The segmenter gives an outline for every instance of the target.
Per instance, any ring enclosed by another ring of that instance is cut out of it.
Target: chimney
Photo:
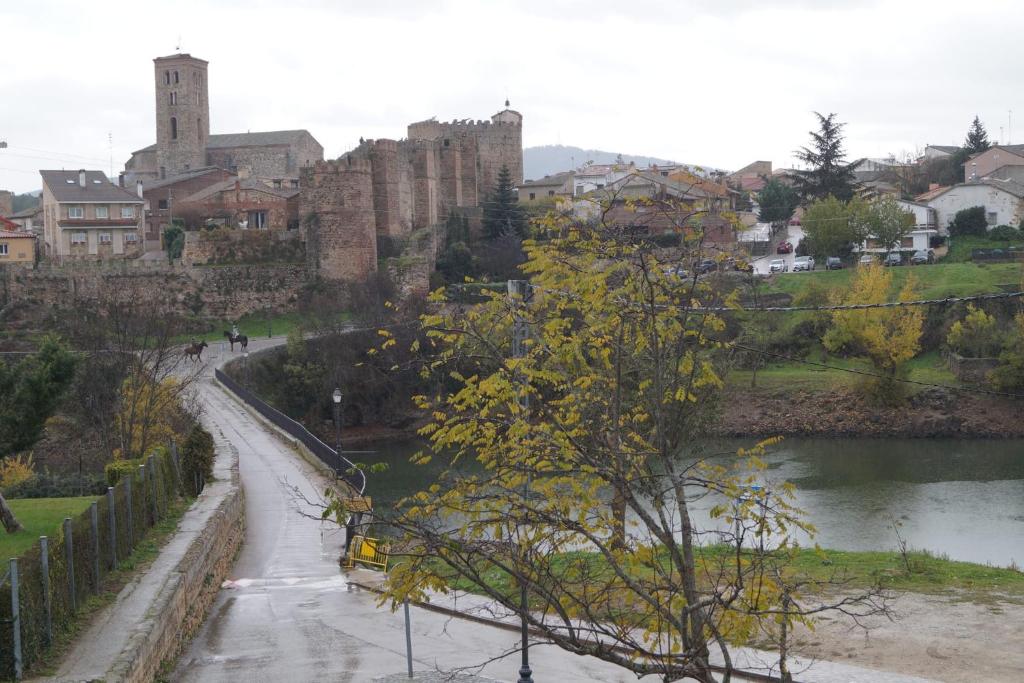
[[[79,172],[79,184],[81,188],[86,188],[86,171],[82,168]]]
[[[140,178],[136,182],[136,188],[137,194],[139,198],[143,198],[143,182]]]
[[[240,181],[236,179],[234,190],[235,190],[235,203],[237,204],[241,202],[240,195]]]
[[[125,187],[125,172],[120,172],[118,178],[118,185],[123,188]]]

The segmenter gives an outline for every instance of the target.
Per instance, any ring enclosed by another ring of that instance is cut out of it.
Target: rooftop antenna
[[[177,40],[175,48],[175,53],[180,53],[181,51],[181,36],[179,33]]]

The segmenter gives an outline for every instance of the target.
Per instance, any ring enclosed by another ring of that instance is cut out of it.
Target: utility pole
[[[521,358],[525,356],[525,343],[529,333],[529,326],[520,311],[522,306],[529,301],[532,295],[532,290],[528,281],[518,280],[508,280],[507,289],[510,301],[515,311],[513,327],[513,358]],[[533,683],[532,672],[529,662],[528,592],[526,582],[521,580],[521,666],[517,683]],[[524,412],[528,409],[528,396],[524,392],[519,400],[520,405]],[[524,484],[524,501],[528,498],[530,487],[529,471]]]

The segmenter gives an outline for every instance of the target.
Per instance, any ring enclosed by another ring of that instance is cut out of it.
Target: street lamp
[[[248,363],[249,353],[247,350],[243,355],[243,368],[244,370],[245,384],[248,389],[249,383],[249,376]]]
[[[341,450],[341,421],[340,412],[342,397],[342,391],[336,387],[332,395],[334,410],[334,418],[336,437],[336,452],[340,454]]]

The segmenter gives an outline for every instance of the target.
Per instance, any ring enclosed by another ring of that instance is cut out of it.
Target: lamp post
[[[246,389],[249,387],[249,378],[248,361],[249,353],[247,350],[243,355],[243,366]]]
[[[335,442],[336,444],[336,452],[340,454],[341,450],[341,418],[340,413],[342,397],[342,391],[336,387],[332,395],[334,414],[334,420],[336,436]]]

